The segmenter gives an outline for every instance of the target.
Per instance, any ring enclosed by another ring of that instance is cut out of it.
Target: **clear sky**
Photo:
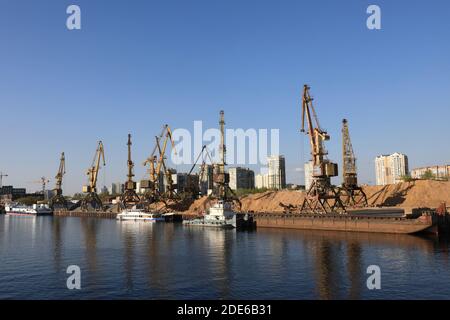
[[[375,0],[317,1],[207,0],[179,1],[65,0],[44,1],[0,0],[0,117],[1,121],[0,170],[10,174],[3,183],[38,190],[40,186],[31,182],[44,175],[54,180],[61,151],[66,153],[67,169],[65,193],[79,192],[86,179],[85,172],[91,163],[98,139],[104,141],[107,165],[100,175],[100,184],[124,180],[126,172],[126,142],[128,132],[132,134],[137,179],[142,179],[145,171],[141,163],[152,150],[154,138],[165,122],[176,128],[193,129],[193,120],[204,120],[204,127],[216,127],[219,109],[225,109],[227,126],[234,128],[280,128],[281,154],[286,155],[288,182],[303,183],[303,175],[298,170],[309,157],[309,146],[305,136],[299,133],[301,88],[305,82],[310,85],[321,124],[331,135],[332,140],[327,145],[330,159],[341,162],[341,119],[348,118],[354,148],[358,158],[360,181],[374,183],[374,156],[398,151],[409,155],[410,167],[450,163],[450,1],[387,1]],[[66,9],[71,3],[81,6],[82,30],[69,31],[66,27]],[[382,30],[370,30],[366,28],[367,8],[371,4],[380,5],[382,14]]]

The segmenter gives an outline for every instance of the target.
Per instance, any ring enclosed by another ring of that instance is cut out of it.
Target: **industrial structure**
[[[101,159],[104,167],[106,165],[104,151],[104,147],[102,141],[99,141],[91,166],[87,171],[88,181],[88,185],[83,186],[82,190],[85,195],[81,202],[81,210],[86,211],[93,210],[98,211],[103,209],[103,204],[97,193],[97,184],[98,174],[101,167]]]
[[[42,185],[41,186],[41,193],[45,201],[49,199],[48,195],[50,195],[45,191],[47,191],[46,187],[47,185],[50,181],[44,176],[43,176],[38,180],[33,181],[30,183],[34,183]]]
[[[237,202],[240,207],[241,205],[240,201],[229,185],[229,174],[225,173],[226,160],[226,149],[224,137],[225,135],[225,125],[224,112],[223,109],[220,113],[220,121],[219,119],[220,133],[219,162],[213,165],[213,190],[210,198],[218,200],[222,200],[225,202]]]
[[[131,158],[131,148],[132,144],[131,139],[131,134],[128,134],[128,140],[127,144],[128,148],[128,155],[127,166],[128,170],[127,177],[128,178],[125,184],[124,191],[120,198],[120,202],[122,207],[126,207],[130,205],[135,205],[141,201],[135,190],[136,188],[136,182],[133,180],[134,174],[133,172],[134,164]]]
[[[368,206],[367,196],[366,195],[360,186],[358,186],[357,173],[356,159],[351,141],[347,120],[343,118],[342,125],[342,157],[343,155],[342,164],[342,183],[341,198],[345,206],[359,207]]]
[[[310,95],[308,86],[304,85],[302,104],[302,125],[301,132],[305,132],[305,119],[308,125],[308,132],[310,143],[313,166],[312,182],[310,187],[307,191],[301,209],[301,213],[317,213],[321,214],[332,213],[345,213],[346,209],[340,198],[340,190],[331,185],[331,177],[338,176],[338,169],[337,164],[330,161],[326,158],[327,152],[324,146],[324,142],[330,139],[328,133],[321,128],[319,122],[316,112],[312,103],[313,99]]]
[[[155,137],[155,145],[153,150],[149,157],[143,163],[144,166],[149,165],[149,179],[141,180],[140,183],[140,188],[144,190],[143,201],[146,205],[150,205],[156,202],[161,201],[167,205],[167,200],[172,200],[177,198],[176,190],[176,186],[173,182],[172,175],[174,171],[166,166],[166,153],[169,140],[173,151],[176,154],[175,144],[173,140],[171,128],[166,123],[160,135]],[[161,144],[161,140],[163,140],[162,146]]]
[[[208,190],[213,188],[212,181],[213,183],[213,162],[209,151],[206,145],[204,145],[201,150],[189,172],[186,177],[186,187],[184,191],[186,197],[190,197],[194,199],[198,198],[201,194],[204,195],[208,195]],[[201,158],[201,162],[198,174],[192,174],[199,162]],[[180,185],[178,181],[177,183],[180,188]],[[210,186],[208,182],[212,182]],[[209,164],[207,163],[209,159]]]
[[[63,177],[66,172],[65,171],[65,156],[64,152],[62,152],[58,171],[55,177],[56,181],[54,192],[54,196],[50,199],[49,204],[51,208],[56,209],[54,208],[63,209],[67,209],[67,202],[63,195],[62,187]]]

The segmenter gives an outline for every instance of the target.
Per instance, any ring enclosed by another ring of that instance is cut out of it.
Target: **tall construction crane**
[[[127,142],[128,150],[128,156],[127,165],[128,169],[127,180],[125,184],[125,189],[121,197],[121,203],[124,208],[128,205],[134,205],[140,202],[140,199],[135,190],[136,188],[136,182],[133,181],[134,174],[133,172],[134,164],[131,158],[131,148],[132,144],[131,139],[131,134],[128,134],[128,144]]]
[[[358,186],[357,177],[357,173],[356,158],[353,149],[350,137],[348,122],[346,119],[343,119],[342,124],[342,151],[343,159],[342,163],[343,169],[342,177],[343,181],[342,184],[341,197],[343,202],[345,206],[359,207],[368,205],[367,197],[362,188]]]
[[[8,177],[8,174],[6,174],[2,172],[0,172],[0,187],[1,189],[3,185],[2,182],[3,184],[3,179],[4,177]]]
[[[97,193],[97,184],[98,174],[101,167],[101,160],[103,160],[103,166],[106,166],[104,151],[104,147],[102,141],[99,141],[94,158],[90,167],[87,172],[88,178],[88,185],[84,185],[82,190],[85,196],[81,201],[81,210],[86,211],[93,210],[98,211],[103,209],[103,204]]]
[[[213,189],[212,198],[229,202],[236,201],[240,208],[241,204],[239,199],[234,192],[229,186],[229,174],[225,173],[226,159],[226,147],[224,138],[225,136],[225,125],[224,112],[225,111],[221,110],[219,123],[220,131],[221,137],[220,135],[219,158],[219,162],[213,165]]]
[[[317,213],[321,214],[332,213],[345,213],[346,210],[340,198],[340,190],[331,185],[331,177],[338,176],[338,169],[337,164],[332,162],[327,159],[327,152],[324,146],[324,141],[328,141],[330,137],[328,133],[320,127],[316,112],[312,103],[313,99],[309,92],[310,86],[304,85],[302,104],[302,125],[301,132],[305,132],[305,119],[308,126],[307,136],[309,136],[313,166],[312,179],[311,187],[307,191],[301,209],[301,213]]]
[[[41,184],[41,192],[43,196],[44,200],[49,200],[45,198],[47,197],[46,191],[46,187],[49,182],[50,182],[46,177],[42,176],[39,180],[33,181],[30,182],[32,183]]]
[[[62,187],[63,177],[66,172],[65,171],[65,155],[63,151],[60,159],[60,163],[58,171],[55,177],[56,181],[55,187],[54,192],[55,190],[55,195],[51,198],[49,203],[51,208],[55,208],[57,207],[63,209],[67,209],[67,202],[63,195]]]

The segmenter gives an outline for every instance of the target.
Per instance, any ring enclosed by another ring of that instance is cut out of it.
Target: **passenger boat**
[[[6,205],[5,207],[5,211],[7,215],[16,216],[39,216],[52,215],[53,211],[48,205],[44,204],[35,204],[31,206],[21,205]]]
[[[122,221],[140,221],[153,222],[164,221],[164,219],[160,214],[144,212],[143,210],[139,209],[126,209],[121,212],[121,213],[117,215],[116,219]]]

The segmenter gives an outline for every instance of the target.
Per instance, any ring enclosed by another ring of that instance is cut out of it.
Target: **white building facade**
[[[390,155],[380,155],[375,158],[376,185],[383,185],[394,184],[402,182],[402,177],[407,175],[409,173],[408,164],[408,157],[404,154],[398,153],[394,153]]]

